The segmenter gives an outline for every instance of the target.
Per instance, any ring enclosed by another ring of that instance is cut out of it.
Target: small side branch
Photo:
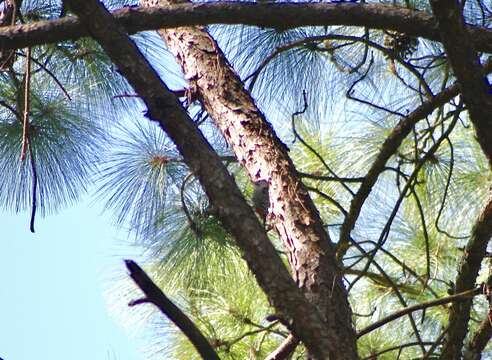
[[[377,329],[382,326],[403,316],[416,311],[425,309],[431,307],[437,306],[452,302],[464,301],[482,293],[482,287],[477,287],[477,288],[453,295],[439,299],[422,303],[407,307],[388,316],[380,320],[375,322],[367,327],[358,332],[357,337],[359,338]]]
[[[146,273],[142,270],[138,264],[131,260],[125,260],[126,266],[130,273],[129,275],[146,296],[146,298],[131,302],[128,306],[134,306],[139,304],[148,302],[153,304],[177,326],[187,337],[192,343],[203,359],[208,360],[221,360],[206,338],[189,318],[173,303],[165,295],[154,283]]]
[[[295,350],[299,343],[299,339],[298,341],[291,333],[281,344],[280,346],[264,359],[267,360],[281,360],[288,359],[292,354]]]
[[[354,227],[359,216],[363,205],[368,197],[382,172],[386,169],[386,164],[390,158],[394,155],[402,142],[410,133],[416,124],[430,114],[437,108],[441,106],[459,94],[460,87],[457,83],[448,87],[438,94],[431,100],[424,102],[413,111],[400,121],[383,143],[380,151],[352,200],[348,214],[343,224],[341,229],[337,252],[337,259],[341,261],[349,248],[351,231]],[[489,72],[491,69],[491,62],[485,66],[485,71]]]

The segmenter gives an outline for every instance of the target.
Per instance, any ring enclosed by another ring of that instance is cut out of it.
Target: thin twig
[[[194,178],[192,172],[185,177],[185,178],[182,183],[180,190],[180,196],[182,207],[189,224],[190,228],[193,233],[197,238],[201,237],[200,230],[198,226],[193,219],[186,204],[185,193],[186,186],[189,180]]]
[[[423,234],[424,238],[425,245],[426,263],[426,277],[427,281],[430,279],[431,275],[430,246],[429,235],[425,216],[423,207],[419,197],[416,190],[412,187],[410,190],[414,197],[417,208],[422,225]]]
[[[449,326],[447,326],[441,333],[434,343],[429,349],[425,355],[424,356],[422,360],[425,360],[430,359],[435,350],[443,341],[444,337],[447,333],[449,329]]]
[[[453,117],[449,126],[440,138],[417,163],[411,175],[408,179],[398,198],[377,242],[376,247],[372,252],[364,268],[366,271],[370,266],[375,256],[378,249],[382,248],[390,233],[391,227],[401,205],[407,193],[412,187],[421,169],[431,156],[436,152],[443,141],[447,138],[454,128],[459,118],[460,113],[463,108],[462,102],[460,103],[457,110],[451,114]],[[352,287],[360,278],[359,276],[350,286]]]
[[[32,195],[30,227],[30,230],[33,234],[35,231],[34,226],[35,222],[35,218],[37,209],[37,190],[38,182],[37,171],[31,142],[28,146],[29,151],[30,161],[32,176]]]
[[[33,62],[46,72],[55,82],[67,98],[67,99],[71,101],[72,99],[68,92],[60,81],[53,72],[52,72],[42,63],[36,59],[30,56],[30,60]],[[27,52],[26,55],[25,55],[20,52],[17,52],[16,55],[23,57],[28,57]]]
[[[364,181],[364,177],[339,177],[319,175],[301,172],[298,173],[301,178],[306,178],[315,180],[328,181],[346,182],[349,183],[360,183]]]
[[[435,220],[435,226],[437,231],[445,235],[450,238],[459,240],[468,239],[471,235],[463,236],[456,236],[451,234],[445,230],[440,228],[439,221],[445,206],[447,196],[451,182],[454,166],[454,148],[451,140],[447,137],[447,141],[449,145],[450,152],[449,171],[446,181],[443,197],[437,216]]]
[[[11,111],[22,124],[22,116],[13,106],[9,105],[6,101],[0,100],[0,106],[2,106]]]
[[[338,209],[339,209],[341,213],[345,216],[347,216],[347,212],[340,203],[329,195],[318,189],[314,187],[306,186],[307,190],[310,191],[311,191],[317,194],[323,198],[327,200],[331,203]]]
[[[336,180],[340,182],[343,187],[352,195],[354,195],[354,193],[349,186],[345,184],[341,178],[334,172],[324,159],[312,146],[308,144],[298,132],[296,128],[295,121],[296,116],[304,114],[308,108],[307,95],[306,91],[303,91],[303,103],[304,101],[303,109],[293,113],[291,117],[291,125],[295,138],[299,140],[310,152],[314,154],[327,170],[334,176]]]
[[[30,98],[30,93],[31,63],[31,48],[26,48],[25,73],[24,98],[23,130],[22,139],[22,147],[21,152],[20,161],[24,161],[26,154],[27,148],[29,141],[29,120]]]
[[[384,325],[401,317],[410,313],[432,307],[452,302],[461,301],[465,300],[478,295],[482,293],[482,286],[469,290],[463,292],[439,299],[426,302],[410,306],[394,313],[368,326],[357,333],[357,337],[359,338],[379,328]]]
[[[384,349],[378,352],[372,353],[368,356],[367,356],[361,359],[364,360],[372,360],[377,359],[377,357],[391,351],[400,350],[407,347],[411,347],[420,345],[420,343],[418,342],[411,342],[405,344],[393,346],[389,348]],[[434,342],[423,342],[422,344],[425,346],[434,344]]]
[[[350,234],[360,214],[363,205],[371,192],[381,173],[385,170],[387,161],[395,154],[399,146],[414,127],[416,123],[432,113],[435,109],[444,104],[459,94],[460,89],[459,84],[454,84],[435,96],[432,100],[423,103],[401,121],[393,130],[383,143],[380,151],[364,179],[364,180],[351,202],[349,213],[344,222],[341,229],[337,252],[337,258],[340,262],[348,249],[350,242]],[[489,62],[485,69],[490,72],[491,66]]]
[[[373,259],[373,264],[380,273],[391,287],[399,301],[405,308],[408,307],[406,302],[397,285],[393,280],[376,260]],[[407,313],[408,317],[414,333],[416,338],[423,353],[425,353],[425,348],[420,333],[413,317],[412,313]],[[356,248],[362,253],[368,256],[367,252],[355,241],[353,243]],[[369,269],[365,269],[360,276],[362,276]]]

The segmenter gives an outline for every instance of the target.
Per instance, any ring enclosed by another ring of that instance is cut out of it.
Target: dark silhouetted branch
[[[189,318],[186,314],[185,314],[169,299],[140,267],[140,266],[131,260],[125,260],[126,266],[130,272],[130,276],[146,296],[144,300],[137,300],[130,303],[129,306],[134,306],[143,303],[148,302],[153,304],[177,326],[186,336],[194,346],[203,359],[208,360],[221,360],[206,338]]]
[[[378,4],[340,4],[318,3],[290,3],[264,4],[225,2],[182,4],[163,7],[142,8],[136,7],[120,9],[113,13],[118,23],[123,26],[129,35],[141,31],[184,26],[220,24],[241,24],[284,29],[296,27],[342,25],[393,30],[413,36],[439,41],[440,37],[434,18],[429,13],[394,6]],[[58,19],[8,27],[0,29],[0,44],[3,49],[13,49],[77,39],[90,34],[75,17],[69,16]],[[492,52],[492,30],[480,27],[470,27],[469,31],[478,51]]]
[[[332,333],[323,321],[316,307],[308,302],[296,285],[266,234],[264,229],[241,193],[219,157],[181,105],[176,95],[172,93],[126,33],[114,20],[111,14],[96,0],[69,0],[70,7],[80,18],[88,28],[93,37],[98,41],[126,79],[148,108],[146,115],[149,119],[158,122],[175,144],[189,167],[203,187],[212,204],[218,211],[218,216],[224,226],[232,235],[250,269],[255,276],[284,325],[290,328],[293,334],[300,339],[311,352],[320,358],[328,358],[330,353],[329,349],[334,347]]]

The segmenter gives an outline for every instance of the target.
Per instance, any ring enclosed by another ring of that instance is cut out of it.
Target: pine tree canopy
[[[492,232],[492,56],[492,2],[488,0],[328,0],[310,1],[62,0],[0,0],[0,207],[13,212],[29,211],[31,232],[46,217],[90,196],[114,216],[114,226],[129,231],[131,244],[145,248],[145,262],[126,261],[128,277],[115,280],[113,302],[140,319],[153,334],[145,354],[150,359],[302,359],[330,360],[409,359],[492,359],[492,253],[488,245]],[[253,195],[254,184],[262,184],[263,198]]]

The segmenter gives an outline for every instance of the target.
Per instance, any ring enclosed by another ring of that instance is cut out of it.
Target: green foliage
[[[265,320],[273,311],[227,232],[222,227],[204,193],[163,131],[142,117],[139,100],[95,41],[85,38],[33,48],[29,129],[30,151],[23,162],[19,161],[22,145],[26,51],[17,51],[13,66],[0,74],[0,206],[18,212],[33,206],[33,168],[37,175],[37,198],[42,214],[72,203],[99,179],[98,199],[106,199],[106,208],[114,213],[117,226],[126,227],[147,254],[147,268],[161,288],[183,307],[224,359],[263,359],[280,344],[289,331],[277,323]],[[266,29],[241,26],[212,26],[212,31],[231,63],[246,82],[277,132],[290,149],[290,154],[305,182],[334,243],[338,242],[341,223],[345,220],[355,193],[380,152],[385,140],[408,113],[455,81],[440,44],[395,32],[341,26],[291,29]],[[456,98],[417,123],[388,162],[366,201],[351,235],[360,247],[351,247],[343,260],[342,265],[358,330],[407,306],[447,296],[452,290],[460,259],[491,182],[487,163],[475,140],[466,112],[462,112],[450,136],[442,138],[455,111],[461,111]],[[449,311],[447,304],[404,316],[360,338],[358,344],[362,358],[381,353],[377,359],[420,359],[443,332]],[[147,33],[134,36],[139,46],[160,71],[166,82],[180,89],[185,83],[156,34]],[[198,359],[198,355],[184,336],[166,323],[170,335],[152,355],[178,359]],[[23,1],[22,14],[26,22],[57,18],[63,13],[59,1]],[[225,141],[208,120],[198,125],[220,155],[231,155]],[[484,17],[478,2],[466,2],[465,14],[470,24],[489,25],[490,17]],[[240,166],[224,159],[248,199],[252,188]],[[408,8],[430,11],[427,0],[390,2]],[[471,316],[483,320],[487,304],[482,299],[476,302]],[[136,2],[111,0],[104,3],[114,9]],[[283,248],[274,234],[269,234],[280,252]],[[188,109],[193,116],[200,112],[199,104]],[[148,322],[162,315],[156,313],[143,319]],[[488,271],[482,270],[480,281],[485,279]],[[305,355],[300,346],[295,356]],[[426,345],[416,343],[420,336]],[[471,333],[478,327],[473,321]]]
[[[95,169],[105,136],[99,127],[82,115],[80,104],[66,101],[64,97],[56,92],[47,78],[38,80],[34,79],[31,95],[30,141],[38,178],[38,205],[43,212],[56,210],[65,205],[73,203],[86,188]],[[22,120],[8,109],[2,108],[0,114],[0,167],[2,174],[0,182],[0,202],[4,208],[21,211],[29,207],[32,199],[31,195],[32,179],[31,155],[27,154],[25,162],[20,162],[22,135]],[[2,90],[4,99],[14,98],[15,88],[6,86]]]

